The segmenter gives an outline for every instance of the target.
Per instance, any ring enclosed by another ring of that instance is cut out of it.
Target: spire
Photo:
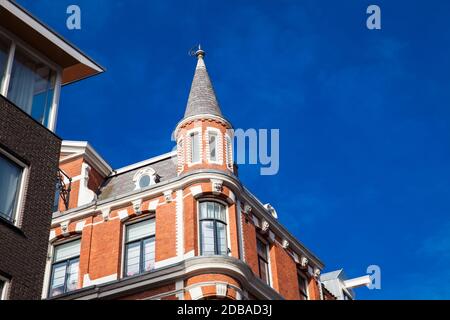
[[[200,44],[194,54],[198,59],[194,77],[191,88],[185,113],[184,118],[197,115],[206,114],[210,114],[223,117],[219,105],[210,79],[204,62],[205,51],[202,50]]]

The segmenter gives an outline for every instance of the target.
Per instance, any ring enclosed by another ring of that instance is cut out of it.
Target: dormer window
[[[135,190],[142,189],[146,188],[156,183],[157,181],[157,176],[155,171],[151,168],[145,168],[140,170],[134,175],[134,176],[133,180],[135,184]]]
[[[37,121],[48,128],[53,129],[55,124],[56,106],[59,98],[60,78],[56,67],[50,66],[50,62],[46,62],[31,50],[20,44],[11,37],[11,42],[6,35],[0,34],[0,75],[1,81],[0,94],[11,100],[14,104],[32,117]]]
[[[139,180],[139,184],[140,188],[145,188],[149,186],[150,186],[151,182],[151,177],[148,175],[144,175],[142,176],[141,176]]]

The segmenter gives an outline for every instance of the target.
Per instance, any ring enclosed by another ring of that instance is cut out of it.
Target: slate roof
[[[219,106],[217,98],[205,65],[202,55],[198,56],[198,61],[195,72],[194,78],[192,83],[184,118],[196,115],[206,114],[210,114],[223,117],[222,113]]]
[[[133,180],[134,175],[140,170],[149,167],[156,171],[156,174],[160,177],[159,182],[163,182],[171,179],[177,177],[176,157],[173,158],[169,157],[168,158],[136,168],[108,178],[100,189],[98,195],[98,200],[102,200],[115,197],[121,195],[131,192],[135,190],[135,184]]]

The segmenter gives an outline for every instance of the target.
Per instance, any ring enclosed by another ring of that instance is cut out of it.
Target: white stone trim
[[[217,283],[216,286],[216,296],[221,297],[225,297],[227,294],[228,287],[227,283]]]
[[[156,209],[159,203],[159,199],[149,202],[148,209],[148,211],[156,211]]]
[[[181,189],[176,191],[176,253],[178,257],[182,257],[184,253],[184,221],[183,194],[183,190]]]
[[[85,274],[83,278],[83,288],[95,285],[98,285],[113,281],[117,280],[119,278],[118,277],[117,273],[107,276],[103,277],[97,279],[91,280],[89,274]]]
[[[189,292],[192,300],[198,300],[202,298],[203,298],[203,292],[202,287],[198,286],[199,287],[196,287],[189,289]]]
[[[128,218],[129,214],[128,216],[128,211],[129,210],[126,209],[118,211],[118,213],[117,213],[119,217],[120,220],[123,221]]]
[[[81,221],[77,223],[75,228],[75,232],[80,233],[81,233],[83,229],[86,222],[84,219],[83,221]]]
[[[225,136],[225,151],[227,168],[231,171],[233,171],[233,163],[234,165],[233,158],[233,149],[231,137],[226,133]]]
[[[96,195],[93,191],[88,188],[89,175],[91,168],[86,162],[83,162],[81,168],[81,174],[82,178],[80,180],[78,196],[78,206],[82,206],[90,203],[94,201],[96,197]]]
[[[180,280],[182,281],[176,281],[175,286],[175,291],[177,292],[176,297],[177,295],[178,300],[184,300],[184,280]]]
[[[191,193],[193,197],[197,197],[196,196],[201,194],[203,193],[202,186],[200,185],[196,186],[194,186],[190,188]]]

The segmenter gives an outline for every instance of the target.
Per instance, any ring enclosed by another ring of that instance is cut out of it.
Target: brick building
[[[232,137],[229,130],[232,126],[221,113],[204,61],[204,52],[200,48],[196,53],[198,60],[184,118],[175,127],[176,150],[114,171],[87,142],[63,141],[59,166],[71,179],[71,191],[67,211],[60,200],[59,209],[53,215],[43,297],[54,299],[296,299],[328,300],[336,297],[320,282],[320,273],[324,266],[320,259],[299,241],[279,222],[274,207],[259,201],[239,180],[233,160]]]
[[[62,86],[102,72],[99,66],[80,51],[59,36],[25,10],[12,1],[0,0],[0,299],[40,299],[44,275],[53,202],[58,171],[58,162],[62,140],[54,134],[60,93]]]

